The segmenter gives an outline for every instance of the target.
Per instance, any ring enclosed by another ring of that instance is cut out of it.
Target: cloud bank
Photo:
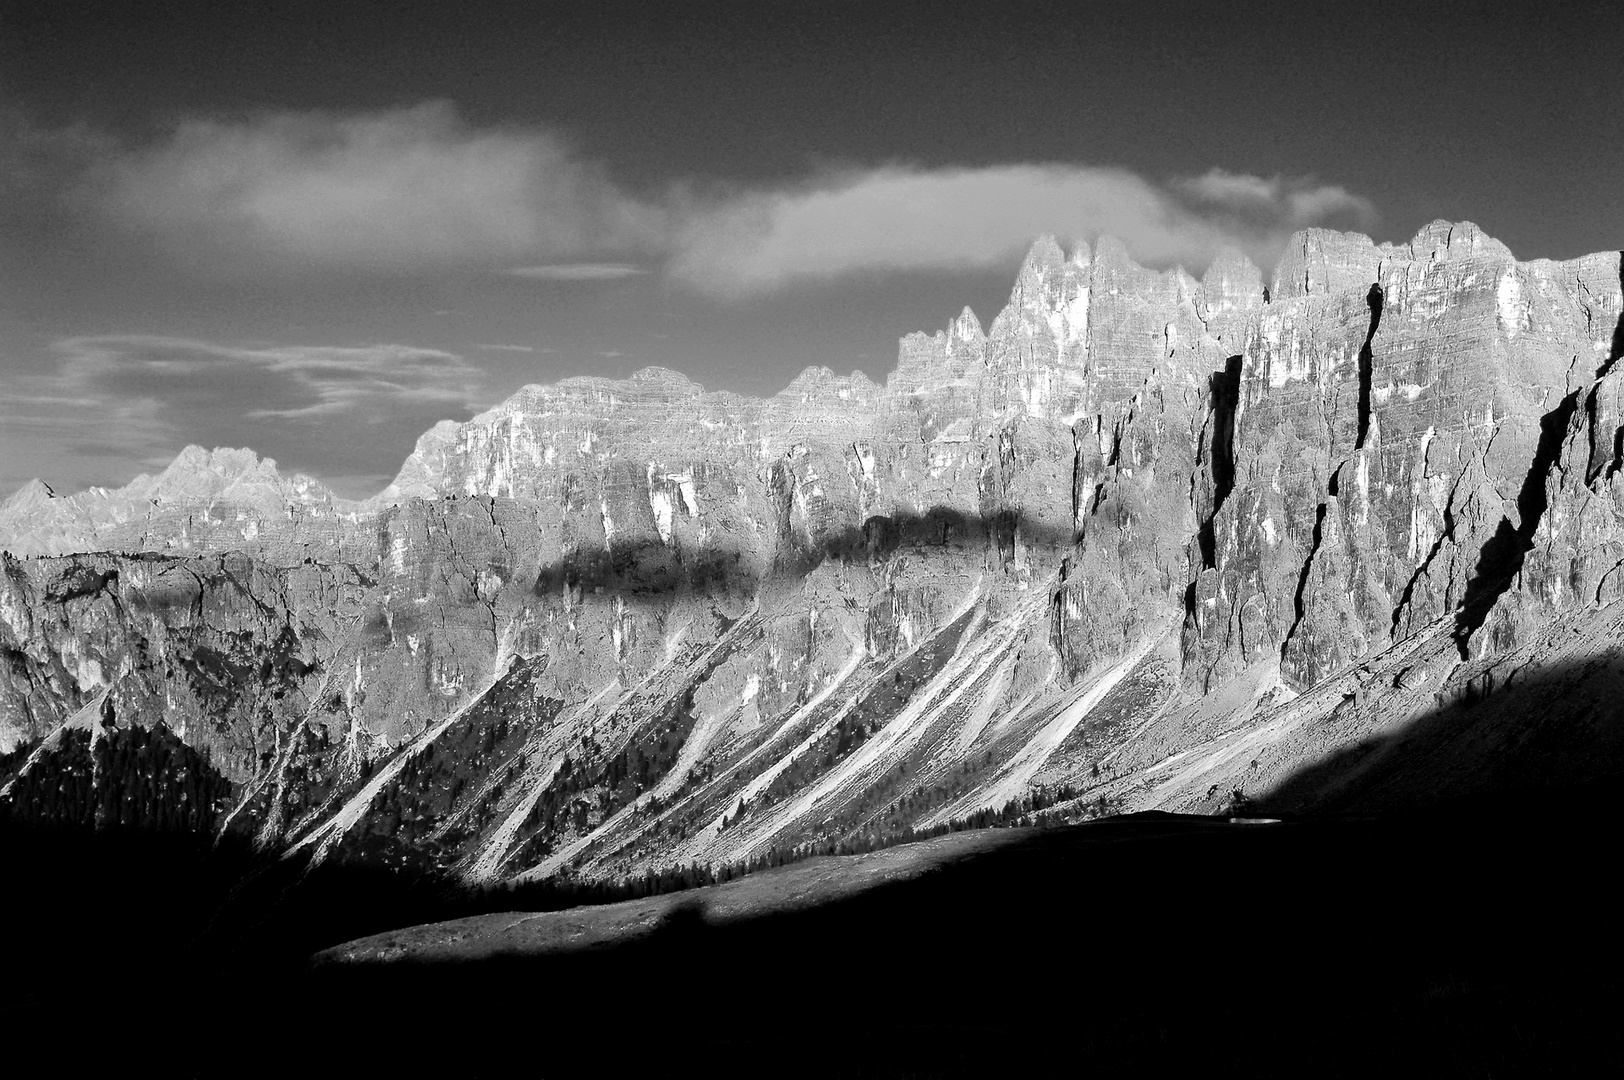
[[[1375,217],[1371,204],[1337,187],[1219,172],[1160,186],[1127,170],[1071,165],[1019,165],[973,169],[882,168],[833,176],[795,190],[751,193],[685,217],[669,268],[670,274],[703,290],[731,295],[777,288],[798,280],[880,270],[992,269],[1018,257],[1042,232],[1090,242],[1102,234],[1117,236],[1138,259],[1154,265],[1202,265],[1224,247],[1236,247],[1269,265],[1295,229],[1338,219],[1366,225]]]
[[[897,164],[822,173],[791,185],[717,190],[675,180],[662,194],[635,196],[615,184],[604,166],[579,156],[559,135],[535,128],[472,128],[445,102],[364,114],[277,113],[234,122],[187,121],[158,145],[120,151],[98,175],[100,205],[126,225],[154,235],[172,251],[193,256],[387,272],[431,272],[461,265],[480,266],[540,283],[617,281],[661,268],[664,280],[707,295],[735,298],[863,272],[991,269],[1013,263],[1038,234],[1076,241],[1111,233],[1147,264],[1201,266],[1224,247],[1238,247],[1267,266],[1293,231],[1311,225],[1369,228],[1377,216],[1371,203],[1341,186],[1299,177],[1264,177],[1215,169],[1199,176],[1152,179],[1121,168],[1071,163],[1023,163],[975,168],[930,168]]]
[[[126,223],[154,234],[183,254],[203,247],[238,256],[265,257],[299,264],[396,270],[528,257],[542,251],[554,255],[648,249],[664,233],[659,211],[621,193],[599,167],[578,157],[553,133],[517,128],[474,129],[463,123],[448,103],[431,103],[410,109],[348,115],[321,112],[268,114],[245,122],[187,121],[158,146],[129,151],[112,161],[99,179],[103,204]]]

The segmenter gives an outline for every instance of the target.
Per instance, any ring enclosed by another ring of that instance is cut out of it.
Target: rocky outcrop
[[[232,781],[247,783],[267,768],[291,720],[302,720],[329,679],[336,650],[361,612],[369,581],[348,567],[310,564],[277,570],[241,554],[184,557],[101,554],[24,561],[0,554],[0,708],[9,742],[37,740],[54,732],[88,704],[99,702],[122,725],[165,723],[192,746],[209,751],[216,766]],[[330,736],[341,743],[351,735],[334,725]]]
[[[351,504],[244,451],[187,451],[161,476],[65,499],[34,485],[0,508],[5,545],[23,556],[96,548],[152,554],[8,559],[0,658],[0,731],[9,745],[45,739],[105,690],[117,717],[180,726],[238,788],[227,826],[335,858],[409,847],[476,879],[575,870],[610,875],[662,860],[726,862],[828,837],[930,826],[1017,800],[1037,786],[1148,800],[1110,771],[1117,760],[1151,769],[1223,716],[1251,717],[1428,638],[1469,659],[1518,648],[1537,625],[1624,592],[1619,255],[1523,264],[1472,225],[1438,222],[1402,246],[1313,229],[1295,238],[1270,282],[1239,254],[1217,258],[1202,278],[1141,268],[1110,238],[1068,253],[1043,239],[1024,260],[1008,304],[986,328],[968,309],[939,333],[907,336],[885,385],[813,368],[768,400],[707,391],[671,370],[529,387],[487,413],[428,431],[382,495]],[[207,680],[264,685],[224,694]]]

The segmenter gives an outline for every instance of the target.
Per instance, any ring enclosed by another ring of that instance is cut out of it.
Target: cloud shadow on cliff
[[[1070,529],[1055,529],[1006,511],[987,516],[973,515],[939,505],[922,514],[873,515],[860,526],[847,525],[807,530],[783,515],[778,532],[792,539],[769,555],[725,534],[709,537],[699,551],[652,538],[610,543],[608,549],[580,549],[541,568],[533,590],[539,595],[553,594],[567,587],[573,592],[602,592],[644,596],[732,587],[752,590],[770,576],[802,577],[827,562],[877,565],[905,552],[951,549],[983,554],[1000,569],[1014,564],[1019,546],[1054,549],[1073,543],[1075,536]]]
[[[1605,653],[1590,660],[1553,666],[1537,672],[1505,674],[1494,670],[1439,690],[1435,706],[1397,731],[1369,738],[1297,771],[1252,803],[1258,812],[1277,814],[1410,811],[1448,800],[1470,800],[1488,814],[1523,813],[1538,807],[1600,807],[1595,801],[1624,783],[1624,713],[1613,703],[1624,700],[1624,670]],[[1365,691],[1378,704],[1379,692]],[[1356,707],[1350,698],[1342,708]]]

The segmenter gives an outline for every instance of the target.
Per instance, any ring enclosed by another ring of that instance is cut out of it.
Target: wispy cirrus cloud
[[[615,280],[643,275],[649,272],[646,268],[627,263],[574,263],[512,267],[505,271],[509,275],[528,279],[561,282],[577,282]]]
[[[480,372],[462,357],[444,351],[389,344],[354,347],[302,346],[234,346],[183,338],[127,335],[66,338],[52,347],[59,360],[56,372],[19,381],[4,410],[6,423],[22,422],[71,456],[160,467],[188,442],[214,446],[249,446],[289,467],[333,477],[336,471],[355,488],[345,493],[364,495],[386,483],[421,432],[440,419],[470,416],[479,399]]]
[[[221,407],[238,401],[243,416],[320,420],[348,413],[363,420],[384,409],[466,407],[479,377],[478,369],[457,355],[443,351],[390,344],[356,347],[301,346],[285,347],[228,346],[190,339],[137,335],[67,338],[53,347],[64,359],[59,377],[64,385],[97,394],[156,399],[172,408]]]

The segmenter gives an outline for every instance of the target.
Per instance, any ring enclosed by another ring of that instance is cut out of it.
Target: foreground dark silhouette
[[[1373,1069],[1473,1075],[1506,1067],[1559,1069],[1620,1055],[1607,1036],[1619,997],[1618,948],[1608,911],[1607,835],[1592,815],[1599,801],[1574,813],[1485,821],[1477,812],[1430,814],[1410,820],[1333,820],[1256,826],[1148,814],[1092,825],[1031,831],[1022,841],[911,881],[806,912],[715,927],[696,905],[683,908],[647,940],[601,951],[456,964],[389,964],[313,971],[317,995],[384,1017],[405,1002],[422,1003],[447,1031],[491,1031],[499,1053],[514,1039],[547,1061],[637,1071],[624,1038],[639,1033],[689,1065],[821,1075],[1008,1075],[1013,1068],[1170,1065],[1271,1074],[1369,1074]]]
[[[1018,1075],[1023,1072],[1145,1069],[1259,1075],[1592,1073],[1624,1065],[1624,1050],[1612,1036],[1624,980],[1611,865],[1620,834],[1618,743],[1610,663],[1469,689],[1403,731],[1303,770],[1258,804],[1390,811],[1299,816],[1271,825],[1149,813],[1080,825],[1014,830],[1008,843],[914,878],[813,909],[712,924],[704,890],[686,892],[652,934],[603,948],[467,962],[309,965],[314,952],[369,933],[514,906],[522,897],[457,892],[422,874],[327,866],[313,870],[183,832],[4,824],[5,985],[0,1022],[79,1065],[127,1062],[156,1044],[182,1073],[369,1073],[382,1067],[472,1075],[756,1074],[838,1076]]]
[[[312,880],[298,900],[256,911],[257,924],[224,932],[197,894],[222,885],[226,862],[183,873],[185,850],[127,846],[96,836],[84,871],[64,880],[8,875],[8,990],[3,1013],[11,1030],[64,1039],[74,1060],[115,1059],[149,1039],[175,1039],[202,1072],[229,1061],[233,1072],[440,1067],[489,1076],[517,1064],[538,1075],[763,1070],[799,1076],[1006,1075],[1017,1068],[1188,1067],[1223,1073],[1357,1075],[1376,1069],[1477,1076],[1515,1068],[1566,1071],[1624,1059],[1610,1034],[1620,997],[1619,940],[1611,914],[1611,859],[1618,821],[1605,791],[1585,791],[1563,805],[1492,815],[1475,806],[1392,819],[1344,819],[1253,825],[1151,814],[1074,827],[1028,830],[1012,844],[912,880],[813,910],[717,926],[706,923],[698,892],[649,937],[610,949],[469,963],[307,967],[294,961],[352,931],[435,906],[406,887],[337,872]]]
[[[1472,680],[1449,684],[1435,708],[1395,731],[1365,739],[1301,769],[1255,801],[1254,811],[1273,814],[1405,812],[1445,803],[1472,808],[1488,822],[1529,815],[1550,816],[1575,798],[1595,798],[1597,814],[1610,815],[1608,795],[1624,794],[1624,668],[1611,653],[1603,652],[1579,662],[1492,668]]]

